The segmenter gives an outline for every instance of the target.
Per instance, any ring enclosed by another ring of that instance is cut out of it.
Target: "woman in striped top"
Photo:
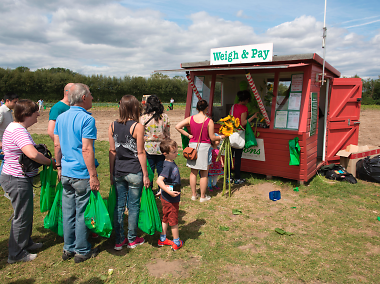
[[[24,99],[17,102],[14,109],[15,122],[10,123],[4,132],[3,139],[4,165],[0,178],[0,183],[4,190],[10,197],[14,213],[9,240],[9,246],[8,263],[14,263],[20,261],[30,261],[36,258],[38,254],[30,254],[29,251],[42,248],[42,243],[35,243],[31,240],[33,216],[33,177],[38,174],[38,168],[32,172],[23,173],[21,166],[18,161],[20,155],[23,153],[31,159],[41,164],[50,165],[52,161],[36,150],[34,142],[27,128],[36,123],[39,115],[39,107],[34,101]]]

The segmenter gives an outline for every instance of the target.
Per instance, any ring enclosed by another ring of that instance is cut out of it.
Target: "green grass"
[[[0,283],[212,283],[221,282],[242,283],[246,282],[269,283],[380,283],[380,230],[379,185],[360,181],[354,185],[343,182],[332,182],[316,175],[307,185],[298,186],[294,181],[277,178],[267,181],[263,176],[245,173],[249,186],[233,187],[232,198],[222,197],[220,192],[212,192],[212,201],[205,203],[190,201],[189,171],[182,156],[178,156],[176,161],[179,166],[184,187],[181,199],[179,224],[180,236],[185,242],[184,247],[174,253],[167,247],[157,248],[158,233],[152,236],[143,235],[148,243],[131,250],[124,248],[120,253],[113,250],[114,238],[90,240],[92,244],[101,248],[99,256],[77,265],[72,260],[63,262],[61,258],[63,239],[43,228],[43,219],[46,214],[39,211],[39,192],[36,188],[33,231],[33,240],[44,242],[44,249],[38,253],[37,259],[29,263],[7,264],[7,247],[10,225],[7,220],[13,210],[7,199],[0,197]],[[109,188],[108,157],[108,142],[97,141],[95,145],[97,158],[100,164],[98,169],[101,185],[100,191],[103,197],[107,196]],[[53,145],[47,135],[32,135],[36,143],[46,143],[51,150]],[[282,199],[276,202],[269,201],[268,190],[281,190]],[[276,234],[275,227],[295,234],[290,236]],[[240,209],[243,215],[232,215],[232,209]],[[157,273],[163,271],[168,273],[161,277]],[[109,276],[107,270],[112,268],[114,273]],[[292,191],[297,185],[300,192]],[[161,206],[157,199],[159,211]]]

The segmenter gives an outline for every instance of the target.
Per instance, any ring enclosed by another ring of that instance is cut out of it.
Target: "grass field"
[[[76,265],[73,260],[63,262],[61,258],[63,239],[43,228],[43,219],[47,213],[40,213],[39,202],[39,189],[35,190],[33,240],[44,243],[44,247],[38,254],[37,259],[29,263],[19,263],[11,265],[7,263],[7,247],[10,225],[7,221],[12,212],[10,201],[0,196],[0,283],[224,283],[380,283],[380,230],[379,185],[360,181],[354,185],[343,182],[333,182],[317,175],[308,184],[299,186],[293,181],[282,179],[266,180],[262,175],[246,174],[247,185],[240,187],[234,186],[231,198],[222,196],[220,192],[213,192],[211,202],[201,203],[190,200],[189,173],[183,157],[179,156],[176,161],[180,168],[183,187],[180,208],[179,226],[181,239],[185,242],[184,247],[174,253],[167,247],[157,248],[158,233],[152,236],[143,235],[146,240],[145,244],[134,249],[123,248],[121,252],[113,251],[114,239],[90,239],[91,243],[101,249],[98,257]],[[101,183],[101,195],[106,198],[110,186],[108,168],[108,143],[96,141],[96,156],[100,164],[98,171]],[[47,135],[33,135],[35,143],[46,143],[51,150],[53,145]],[[269,200],[268,192],[272,190],[281,190],[282,199],[275,202]],[[278,235],[274,228],[280,228],[295,235]],[[231,214],[233,209],[241,209],[242,215]],[[113,269],[113,275],[108,274],[108,269]],[[297,186],[300,191],[293,191]],[[161,206],[157,199],[159,210]]]

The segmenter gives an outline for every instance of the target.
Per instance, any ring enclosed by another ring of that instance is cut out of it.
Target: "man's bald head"
[[[70,89],[74,84],[75,83],[68,83],[64,88],[64,97],[68,98],[67,97]]]

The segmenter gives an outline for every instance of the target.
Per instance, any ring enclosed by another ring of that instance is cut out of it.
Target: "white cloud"
[[[209,14],[203,11],[188,15],[189,26],[181,26],[174,22],[167,20],[162,13],[151,9],[131,10],[114,1],[105,0],[89,1],[56,0],[10,1],[0,2],[0,66],[4,68],[22,66],[26,66],[34,70],[40,68],[63,67],[86,75],[99,74],[122,77],[126,75],[149,76],[153,70],[168,69],[178,69],[183,62],[202,61],[209,59],[209,49],[217,47],[273,42],[275,54],[280,55],[317,52],[322,56],[322,30],[323,24],[311,16],[302,16],[268,29],[264,34],[256,34],[253,27],[238,21],[229,21]],[[327,61],[344,74],[378,77],[380,75],[378,49],[380,34],[369,40],[355,33],[348,33],[345,28],[328,28],[327,37]],[[240,10],[235,16],[244,18],[244,11]]]

